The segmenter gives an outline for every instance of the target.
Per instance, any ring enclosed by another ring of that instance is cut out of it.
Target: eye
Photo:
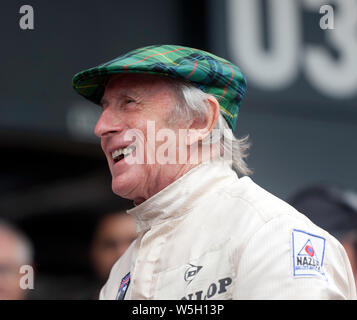
[[[123,107],[126,108],[134,108],[136,104],[136,101],[132,98],[128,97],[124,97],[126,98],[123,101]]]
[[[133,100],[134,99],[128,98],[125,100],[125,104],[128,104],[136,102]]]

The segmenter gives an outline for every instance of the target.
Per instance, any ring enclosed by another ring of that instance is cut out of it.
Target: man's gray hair
[[[206,93],[187,82],[170,79],[167,83],[171,84],[171,85],[178,96],[178,101],[173,111],[168,118],[169,123],[174,123],[180,120],[189,120],[195,117],[200,117],[203,121],[208,111],[208,104],[207,100],[210,95]],[[244,175],[248,175],[252,173],[246,164],[245,159],[248,155],[248,151],[250,144],[248,140],[249,136],[246,136],[241,139],[236,138],[224,117],[220,112],[215,128],[220,133],[218,137],[220,150],[220,155],[226,159],[227,155],[232,162],[232,168],[236,170],[238,174]],[[210,145],[218,142],[214,135],[213,137],[208,137],[205,142],[209,141]]]
[[[5,221],[0,219],[0,233],[5,233],[15,238],[18,243],[17,257],[17,261],[19,265],[32,264],[33,262],[33,248],[32,244],[28,238],[20,231],[14,226],[11,224]]]

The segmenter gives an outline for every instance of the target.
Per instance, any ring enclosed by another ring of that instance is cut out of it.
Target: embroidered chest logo
[[[196,276],[200,270],[201,270],[202,266],[196,266],[191,264],[187,265],[189,266],[184,275],[184,280],[189,284]]]
[[[323,269],[323,265],[325,252],[325,238],[315,235],[299,230],[294,229],[292,233],[293,261],[293,273],[295,277],[302,276],[323,276],[325,279],[325,274]]]
[[[119,288],[116,298],[116,300],[124,300],[124,298],[130,283],[130,272],[122,278]]]

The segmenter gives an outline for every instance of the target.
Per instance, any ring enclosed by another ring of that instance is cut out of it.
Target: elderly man
[[[226,60],[200,50],[175,45],[157,45],[134,50],[113,60],[75,75],[73,85],[76,91],[86,98],[102,107],[102,113],[95,128],[108,162],[112,177],[112,189],[117,195],[134,200],[135,207],[127,212],[136,218],[138,237],[113,267],[109,278],[100,295],[102,299],[356,299],[356,291],[350,265],[346,253],[338,241],[289,205],[256,185],[247,175],[249,171],[244,160],[248,142],[244,139],[238,140],[233,135],[238,111],[246,86],[245,79],[238,67]]]

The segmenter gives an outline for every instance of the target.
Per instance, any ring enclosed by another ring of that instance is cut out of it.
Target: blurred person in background
[[[357,285],[357,193],[353,191],[340,189],[334,186],[324,185],[314,185],[302,189],[292,196],[289,202],[298,210],[303,213],[316,224],[326,230],[341,242],[345,249],[349,258],[356,283]]]
[[[21,288],[20,283],[21,279],[24,275],[20,271],[21,266],[33,264],[33,254],[32,245],[25,235],[10,224],[4,221],[0,221],[0,300],[23,300],[27,298],[28,290]]]
[[[135,219],[124,211],[113,211],[100,217],[96,227],[91,246],[91,258],[93,266],[98,282],[98,291],[93,293],[93,298],[98,299],[100,290],[109,276],[111,269],[114,264],[124,253],[129,246],[137,237]]]

